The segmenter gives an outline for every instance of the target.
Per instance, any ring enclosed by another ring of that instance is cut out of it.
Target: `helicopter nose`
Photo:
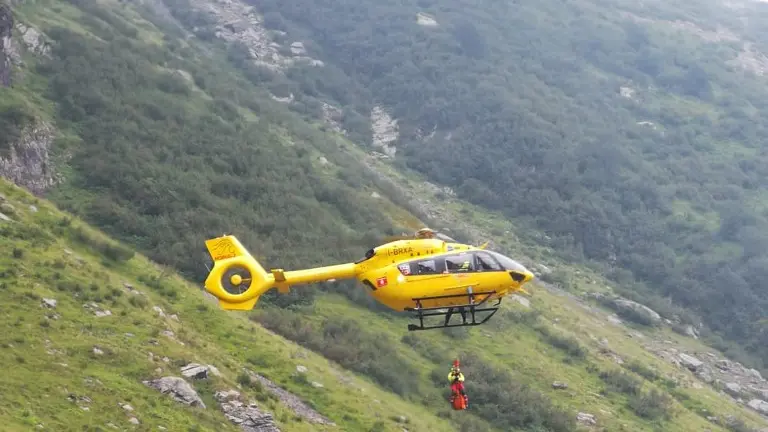
[[[534,278],[534,274],[526,269],[521,269],[519,270],[513,270],[508,272],[514,281],[521,285],[528,282]]]

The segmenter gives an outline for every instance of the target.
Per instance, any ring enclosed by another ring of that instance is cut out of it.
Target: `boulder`
[[[510,298],[523,306],[530,309],[531,305],[529,299],[526,298],[522,296],[516,294],[512,294]]]
[[[577,415],[577,421],[580,423],[588,425],[596,425],[596,419],[594,415],[589,413],[579,412]]]
[[[191,363],[181,368],[181,373],[185,378],[204,379],[208,377],[209,368],[206,366],[194,363]]]
[[[156,389],[162,393],[170,396],[175,400],[184,404],[197,407],[206,408],[205,404],[200,398],[196,391],[183,378],[172,376],[168,376],[157,379],[143,382],[143,383],[148,386]]]
[[[697,370],[703,365],[703,362],[695,357],[684,353],[678,354],[682,365],[683,365],[690,370],[695,372]]]
[[[242,430],[246,432],[280,432],[280,430],[275,424],[272,415],[261,411],[255,403],[245,404],[240,398],[240,393],[234,390],[216,392],[214,396],[216,400],[220,403],[221,408],[227,418],[233,423],[239,425]]]
[[[726,383],[724,387],[724,391],[732,396],[737,397],[742,391],[742,390],[741,386],[737,383],[733,382],[728,382],[730,383]]]
[[[726,359],[721,359],[716,362],[715,365],[718,369],[725,371],[731,370],[732,366],[732,362],[730,360]]]
[[[748,372],[751,376],[754,379],[760,382],[761,382],[765,381],[762,376],[760,372],[755,369],[749,369]]]
[[[613,301],[614,305],[620,310],[626,313],[635,314],[654,324],[659,324],[662,320],[661,316],[653,310],[639,303],[626,299],[618,298]]]
[[[751,399],[747,404],[748,406],[756,411],[757,411],[764,415],[768,415],[768,402],[758,399]]]

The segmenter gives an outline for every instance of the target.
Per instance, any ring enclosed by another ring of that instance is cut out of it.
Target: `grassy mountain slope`
[[[479,331],[471,331],[471,341],[455,333],[418,335],[417,340],[430,340],[422,346],[426,359],[432,358],[439,363],[445,355],[479,353],[498,365],[507,367],[514,378],[542,392],[557,404],[578,411],[594,413],[598,418],[598,428],[605,430],[683,430],[718,429],[712,423],[720,424],[723,430],[748,430],[752,427],[765,428],[766,420],[750,410],[743,411],[735,401],[723,392],[725,384],[735,380],[735,376],[720,376],[708,387],[704,374],[691,372],[673,361],[682,352],[713,363],[723,355],[693,338],[681,335],[670,326],[650,326],[634,323],[630,316],[617,323],[615,311],[580,296],[585,292],[610,292],[613,284],[595,272],[557,259],[552,250],[522,244],[517,234],[521,230],[500,214],[494,214],[455,198],[446,197],[415,174],[405,175],[385,161],[368,159],[367,166],[399,185],[404,194],[427,211],[440,216],[433,225],[463,232],[478,243],[486,239],[492,239],[492,246],[522,260],[530,268],[543,268],[542,262],[552,271],[534,284],[530,310],[513,302],[499,321]],[[631,402],[637,386],[646,391],[656,389],[669,397],[669,417],[665,422],[664,409],[645,411]],[[623,387],[614,373],[618,368],[641,381]],[[554,390],[551,385],[555,380],[570,384],[570,391]],[[404,342],[418,345],[410,337],[406,335]],[[481,390],[470,382],[470,391]]]
[[[348,259],[394,226],[411,226],[414,218],[404,220],[390,197],[371,198],[375,185],[363,169],[337,151],[337,145],[322,132],[303,123],[228,65],[226,50],[203,50],[198,44],[186,42],[183,32],[153,13],[124,5],[86,1],[75,4],[60,2],[30,2],[19,5],[19,18],[39,27],[51,41],[51,56],[30,59],[27,74],[3,93],[13,95],[31,93],[48,98],[41,108],[18,102],[21,110],[45,109],[41,117],[55,120],[58,132],[52,151],[62,175],[59,184],[47,193],[58,204],[81,215],[113,235],[130,242],[162,263],[173,265],[188,276],[203,277],[205,257],[199,238],[226,232],[235,233],[258,247],[264,259],[278,259],[286,267],[315,264],[324,259]],[[311,243],[315,249],[302,248]]]
[[[28,53],[12,87],[0,89],[0,99],[27,121],[53,123],[57,129],[51,162],[60,175],[46,193],[49,199],[169,268],[161,271],[137,256],[126,263],[110,263],[128,252],[92,244],[69,245],[91,265],[106,265],[115,293],[96,285],[97,294],[89,294],[90,282],[82,281],[84,295],[109,302],[113,313],[152,320],[136,329],[114,330],[114,335],[159,333],[174,322],[148,316],[153,312],[116,297],[123,279],[141,288],[160,306],[179,315],[184,328],[171,328],[186,344],[181,348],[157,336],[162,346],[182,359],[215,364],[231,385],[246,364],[301,395],[346,430],[386,430],[397,427],[393,417],[407,416],[409,430],[574,430],[577,410],[594,414],[603,430],[725,430],[725,416],[734,415],[756,426],[760,418],[702,384],[683,369],[659,361],[626,336],[628,330],[607,326],[598,305],[582,312],[584,302],[565,295],[536,294],[533,311],[512,308],[489,328],[445,334],[407,335],[403,318],[377,310],[363,289],[345,284],[294,290],[291,295],[265,298],[252,316],[264,326],[318,353],[304,352],[291,344],[247,322],[245,314],[225,314],[201,305],[202,294],[171,275],[170,267],[199,282],[205,274],[204,238],[226,232],[237,234],[267,265],[290,268],[357,258],[386,232],[421,227],[423,221],[454,230],[459,238],[493,238],[499,248],[535,262],[551,264],[560,285],[575,292],[581,288],[604,291],[606,282],[595,274],[554,260],[552,250],[519,242],[528,232],[498,216],[426,187],[420,176],[368,157],[359,146],[337,135],[315,118],[319,104],[297,92],[288,109],[271,96],[288,97],[294,89],[289,67],[284,75],[248,66],[240,45],[221,42],[209,29],[210,18],[170,3],[179,19],[200,23],[194,39],[155,3],[131,4],[106,1],[67,1],[43,0],[15,5],[16,17],[44,32],[50,57]],[[465,361],[474,410],[457,414],[445,410],[445,367],[457,353]],[[635,366],[648,380],[600,373],[616,368],[589,335],[605,339],[616,355],[659,369],[657,375]],[[633,329],[657,340],[673,340],[688,352],[705,350],[699,343],[672,335],[667,327]],[[338,379],[331,364],[318,354],[359,375],[352,381],[366,390],[355,393]],[[309,378],[325,385],[321,389],[291,377],[298,362],[309,367]],[[275,406],[285,431],[310,427]],[[68,228],[49,223],[40,226],[58,236],[56,242],[70,242]],[[56,261],[55,249],[39,254],[21,252],[24,260]],[[89,315],[66,297],[59,305],[78,319]],[[122,352],[123,340],[106,346],[137,361],[147,356]],[[138,397],[143,369],[127,376]],[[566,392],[551,389],[554,379],[570,384]],[[212,389],[205,384],[200,391],[209,406]],[[360,124],[352,114],[344,119],[346,126]],[[39,299],[29,299],[26,307],[39,308]],[[749,430],[739,423],[732,423],[729,430]],[[225,420],[212,413],[208,425]],[[200,339],[185,339],[187,330]]]
[[[0,357],[13,372],[2,375],[0,389],[4,401],[0,414],[6,430],[27,430],[41,423],[46,430],[109,430],[109,422],[124,430],[131,427],[130,417],[140,420],[139,430],[157,430],[158,425],[173,430],[239,430],[221,413],[213,393],[237,388],[273,416],[282,430],[400,430],[392,417],[405,416],[413,430],[451,430],[446,421],[379,388],[368,380],[345,371],[323,358],[273,334],[239,314],[221,312],[200,290],[170,271],[131,252],[75,218],[3,180],[0,184],[2,212],[14,220],[0,222],[3,247],[0,262],[4,335]],[[190,381],[208,408],[186,407],[141,382],[165,376],[180,376],[179,368],[190,363],[215,366],[222,376]],[[313,407],[337,423],[337,427],[317,425],[300,418],[262,386],[245,384],[244,368],[260,374],[309,401]],[[54,308],[43,306],[43,298],[56,300]],[[120,250],[113,260],[103,250]],[[296,365],[308,367],[306,374],[297,374]],[[111,311],[110,316],[95,316],[95,311]],[[322,388],[313,387],[312,382],[324,384]],[[122,408],[128,403],[134,411]]]
[[[766,139],[765,107],[765,30],[760,24],[768,9],[764,2],[716,2],[704,0],[689,3],[604,1],[518,1],[514,2],[413,0],[391,4],[374,1],[262,0],[250,3],[263,13],[265,27],[288,33],[283,39],[311,41],[309,53],[332,66],[319,71],[308,66],[291,74],[290,91],[303,95],[302,103],[321,101],[340,106],[346,118],[368,117],[372,106],[380,105],[400,122],[396,159],[474,203],[502,212],[523,226],[545,232],[547,237],[529,239],[550,245],[563,259],[587,261],[638,298],[670,298],[689,312],[677,314],[690,325],[702,321],[717,333],[709,340],[738,354],[737,342],[752,354],[750,362],[759,367],[768,354],[764,318],[768,297],[763,286],[766,252],[765,176],[766,154],[760,143]],[[351,122],[347,127],[353,136],[365,135],[366,122]]]
[[[243,368],[262,374],[301,397],[344,430],[399,430],[404,415],[408,430],[491,430],[487,423],[525,428],[540,423],[550,430],[572,430],[575,411],[594,412],[601,430],[749,430],[745,427],[719,428],[704,418],[715,416],[722,420],[731,415],[759,425],[759,418],[708,388],[696,388],[692,374],[674,367],[642,350],[624,327],[606,325],[605,312],[585,309],[571,298],[537,287],[530,310],[514,302],[487,327],[470,331],[407,334],[403,318],[371,313],[337,294],[325,294],[312,305],[290,311],[266,306],[254,312],[255,325],[245,314],[222,312],[193,285],[109,239],[46,202],[2,181],[2,210],[13,219],[2,223],[4,316],[8,332],[2,343],[4,364],[14,364],[17,373],[5,375],[2,384],[4,422],[20,430],[42,423],[47,429],[72,430],[82,427],[129,427],[129,418],[136,417],[141,428],[170,427],[174,430],[235,430],[222,416],[212,395],[217,391],[235,388],[257,400],[260,407],[273,413],[282,430],[336,430],[303,421],[261,386],[249,387],[243,379]],[[191,381],[208,408],[186,408],[140,382],[178,373],[179,368],[191,362],[214,365],[223,376]],[[450,413],[443,400],[446,358],[462,357],[474,411],[459,415]],[[641,385],[644,393],[656,388],[668,395],[643,416],[634,413],[642,395],[622,394]],[[613,357],[600,353],[606,345],[624,360],[624,370],[633,378],[627,388],[601,379],[601,373],[620,370]],[[650,338],[674,340],[676,345],[691,350],[705,350],[698,344],[666,331],[653,332],[638,328]],[[317,355],[266,330],[282,333],[315,351]],[[372,366],[388,374],[356,375]],[[553,380],[568,383],[567,390],[551,389]],[[43,306],[44,298],[57,300],[54,308]],[[406,398],[381,390],[380,386],[405,394]],[[296,373],[297,364],[309,368],[305,375]],[[110,316],[95,316],[96,310],[112,312]]]

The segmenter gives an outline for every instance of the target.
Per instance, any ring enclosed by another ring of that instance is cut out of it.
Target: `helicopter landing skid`
[[[417,303],[415,308],[410,307],[403,309],[408,312],[415,312],[415,318],[419,318],[419,325],[413,324],[408,324],[408,330],[413,331],[455,327],[465,327],[481,325],[488,321],[498,310],[501,302],[501,298],[496,299],[495,305],[489,306],[484,305],[492,295],[496,293],[496,291],[484,292],[450,295],[416,298],[412,299]],[[427,300],[450,299],[452,298],[466,298],[468,302],[465,304],[456,305],[445,307],[423,307],[422,302]],[[425,326],[424,321],[424,317],[444,316],[445,318],[442,325]],[[461,323],[450,324],[451,319],[454,314],[459,314],[461,317]],[[476,312],[491,312],[479,321]],[[481,300],[477,301],[478,296]]]

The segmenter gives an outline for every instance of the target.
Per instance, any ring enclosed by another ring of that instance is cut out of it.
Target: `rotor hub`
[[[222,286],[227,293],[235,295],[239,295],[242,294],[250,288],[252,277],[250,270],[242,265],[235,265],[228,269],[222,276]]]

